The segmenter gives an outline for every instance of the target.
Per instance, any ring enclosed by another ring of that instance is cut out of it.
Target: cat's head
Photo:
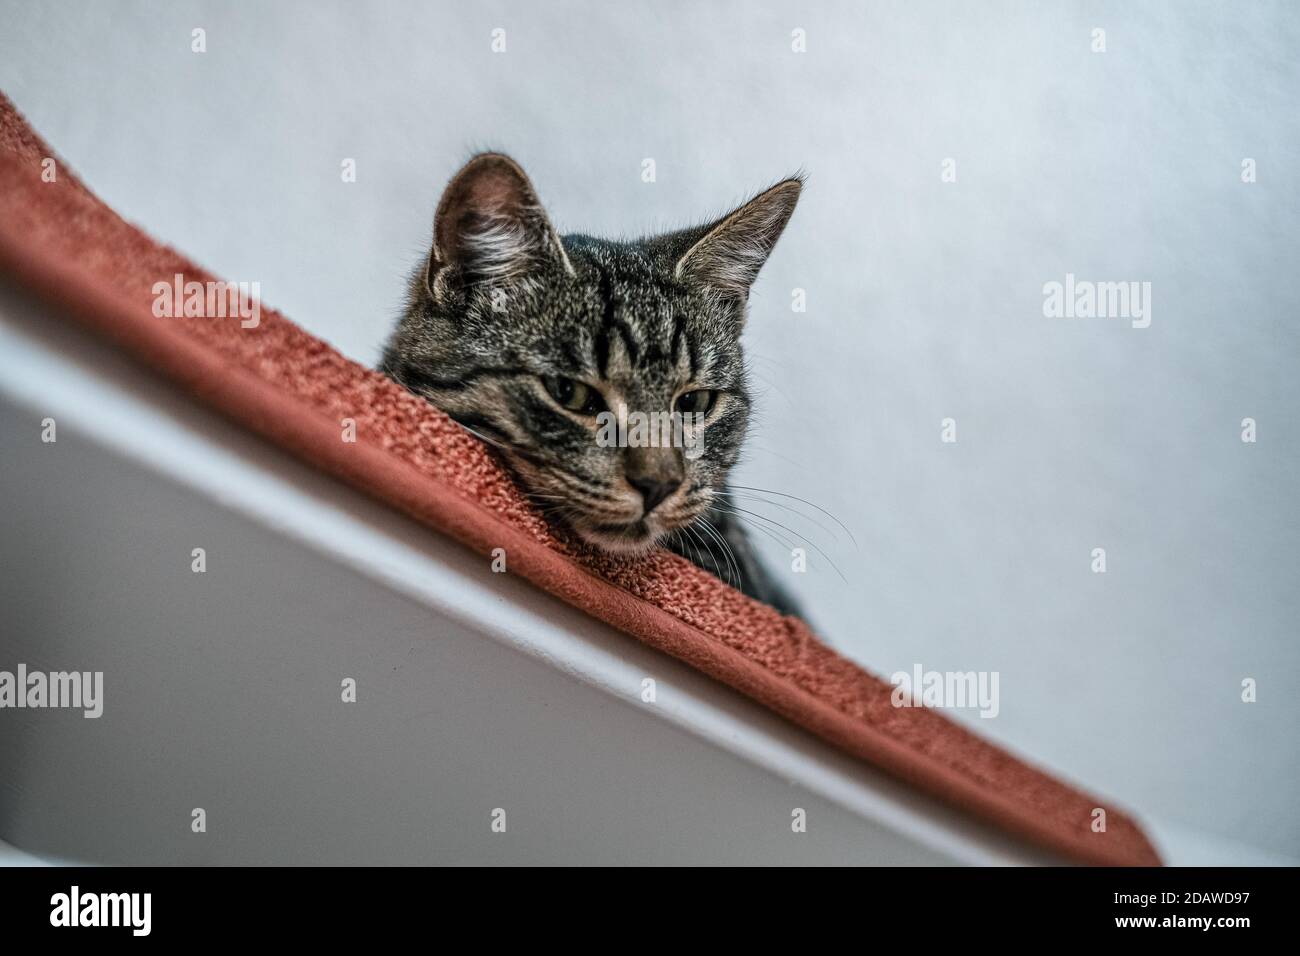
[[[703,226],[632,242],[605,241],[580,235],[558,236],[521,167],[503,154],[486,154],[473,158],[450,182],[435,212],[433,248],[411,281],[408,307],[386,349],[381,369],[498,448],[537,505],[598,547],[619,552],[637,552],[704,513],[737,459],[747,427],[750,403],[741,344],[749,289],[793,212],[802,185],[799,178],[782,181],[726,215]]]

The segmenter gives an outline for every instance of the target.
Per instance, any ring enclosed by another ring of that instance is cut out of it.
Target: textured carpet
[[[76,179],[0,93],[0,270],[127,350],[206,404],[313,464],[483,554],[505,548],[509,570],[592,615],[720,680],[838,747],[1028,842],[1084,863],[1149,865],[1161,862],[1140,828],[1120,810],[1027,764],[930,709],[892,707],[892,686],[830,650],[804,625],[742,595],[679,557],[664,553],[636,560],[603,556],[551,530],[481,444],[432,407],[263,306],[257,326],[245,329],[238,318],[157,317],[154,286],[176,276],[203,283],[217,279],[120,218]],[[1094,808],[1106,809],[1106,832],[1093,832]],[[343,441],[344,419],[355,421],[356,442]]]

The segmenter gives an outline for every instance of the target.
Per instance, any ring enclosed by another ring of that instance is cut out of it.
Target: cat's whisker
[[[550,475],[568,488],[572,489],[574,493],[581,496],[587,500],[608,500],[594,494],[583,480],[560,470],[551,470]]]
[[[748,453],[751,451],[757,451],[780,459],[788,463],[805,472],[807,471],[807,467],[806,463],[800,461],[761,445],[751,442],[747,442],[743,448],[741,454],[742,459],[748,459]]]
[[[719,507],[718,511],[732,516],[749,529],[761,532],[788,550],[793,549],[794,543],[789,539],[751,521],[744,514]]]
[[[601,516],[617,520],[625,516],[624,509],[616,507],[616,503],[607,497],[591,493],[575,479],[560,472],[552,472],[552,477],[558,480],[571,490],[566,495],[550,495],[546,497],[580,503]],[[529,494],[538,495],[539,493],[534,492]]]
[[[716,547],[711,543],[707,545],[709,555],[717,569],[718,576],[728,585],[739,590],[741,586],[738,577],[739,573],[734,567],[724,540],[720,539],[719,534],[716,530],[700,526],[701,539],[707,542],[717,541],[720,547]]]
[[[718,528],[714,527],[714,531],[721,540],[725,550],[735,570],[736,574],[737,588],[743,589],[744,573],[734,549],[731,544]]]
[[[811,507],[828,517],[847,533],[856,550],[858,544],[851,530],[837,517],[833,513],[810,501],[798,496],[772,490],[734,484],[730,484],[728,487],[761,494],[773,495],[798,501]]]
[[[777,385],[756,371],[752,371],[751,374],[756,379],[765,387],[774,390],[792,409],[795,407],[794,403],[786,392]]]
[[[572,527],[572,518],[577,516],[577,513],[573,511],[570,505],[564,504],[561,504],[542,509],[544,515],[549,519],[553,518],[566,527]]]
[[[735,506],[740,513],[776,526],[787,532],[814,549],[827,561],[844,583],[848,584],[847,578],[831,558],[815,543],[787,526],[766,517],[739,507]],[[728,510],[721,507],[719,510]],[[733,511],[734,514],[740,515]]]
[[[704,561],[705,555],[712,556],[712,549],[701,532],[692,525],[687,528],[692,538],[696,554]]]
[[[701,532],[701,538],[704,539],[704,533],[708,532],[708,539],[716,541],[723,547],[722,557],[726,558],[729,564],[734,564],[739,574],[739,565],[733,560],[734,554],[725,537],[708,519],[708,512],[716,503],[716,490],[708,489],[704,497],[708,504],[691,523]],[[712,545],[708,545],[708,550],[712,554],[714,550]]]
[[[728,574],[733,568],[735,573],[734,582],[729,581],[733,587],[740,588],[743,575],[738,562],[730,545],[720,531],[714,527],[707,517],[701,516],[698,520],[700,527],[719,543],[729,567]]]
[[[460,422],[455,422],[464,430],[474,436],[487,443],[508,451],[511,448],[505,444],[482,433]]]
[[[765,528],[748,520],[744,516],[734,512],[726,512],[731,514],[743,525],[750,530],[760,532],[788,551],[793,549],[793,544],[787,539],[777,536],[776,533]],[[720,509],[719,510],[724,511],[727,509]]]
[[[677,529],[684,532],[689,536],[689,540],[684,540],[684,544],[688,545],[695,556],[695,564],[700,567],[704,567],[704,562],[698,545],[699,539],[696,533],[689,524]]]
[[[740,493],[729,490],[719,492],[720,497],[760,504],[780,509],[790,514],[812,523],[828,535],[836,544],[840,544],[841,536],[836,530],[819,521],[814,517],[783,503],[772,501],[752,494]]]
[[[711,542],[711,538],[706,536],[701,525],[694,524],[683,526],[683,530],[688,531],[694,540],[698,542],[704,553],[708,555],[717,569],[715,575],[731,586],[730,573],[730,567],[723,562],[723,557],[715,548]],[[701,554],[697,549],[697,555]],[[701,567],[705,566],[702,562]]]

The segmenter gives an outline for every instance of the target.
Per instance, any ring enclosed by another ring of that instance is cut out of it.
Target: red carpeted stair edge
[[[1161,861],[1140,828],[1121,811],[1040,771],[930,709],[892,707],[891,686],[824,646],[803,623],[759,604],[676,556],[663,552],[638,561],[599,555],[551,530],[482,445],[432,407],[263,306],[257,327],[243,328],[238,318],[161,318],[154,316],[154,284],[181,274],[188,281],[208,282],[214,277],[120,218],[77,180],[0,93],[0,270],[178,383],[200,400],[284,448],[484,555],[504,547],[510,570],[563,600],[720,680],[833,744],[929,793],[1034,844],[1086,864],[1153,865]],[[1093,832],[1094,808],[1106,809],[1106,832]],[[356,442],[342,441],[343,419],[355,420]]]

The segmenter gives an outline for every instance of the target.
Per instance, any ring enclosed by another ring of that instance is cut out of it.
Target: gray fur
[[[523,171],[508,157],[485,153],[471,160],[450,183],[435,214],[434,241],[428,259],[410,280],[406,311],[387,344],[380,370],[494,445],[538,507],[600,549],[632,554],[662,544],[759,599],[796,614],[790,601],[761,568],[739,524],[725,511],[727,474],[738,458],[747,430],[751,401],[741,340],[750,285],[798,201],[801,179],[784,180],[725,217],[701,227],[627,243],[555,233]],[[559,376],[595,388],[611,409],[619,400],[635,411],[666,412],[684,392],[708,388],[718,393],[705,421],[703,453],[690,461],[679,448],[611,448],[598,446],[591,418],[560,406],[547,383]],[[677,490],[646,514],[651,498],[638,491],[648,479]]]

